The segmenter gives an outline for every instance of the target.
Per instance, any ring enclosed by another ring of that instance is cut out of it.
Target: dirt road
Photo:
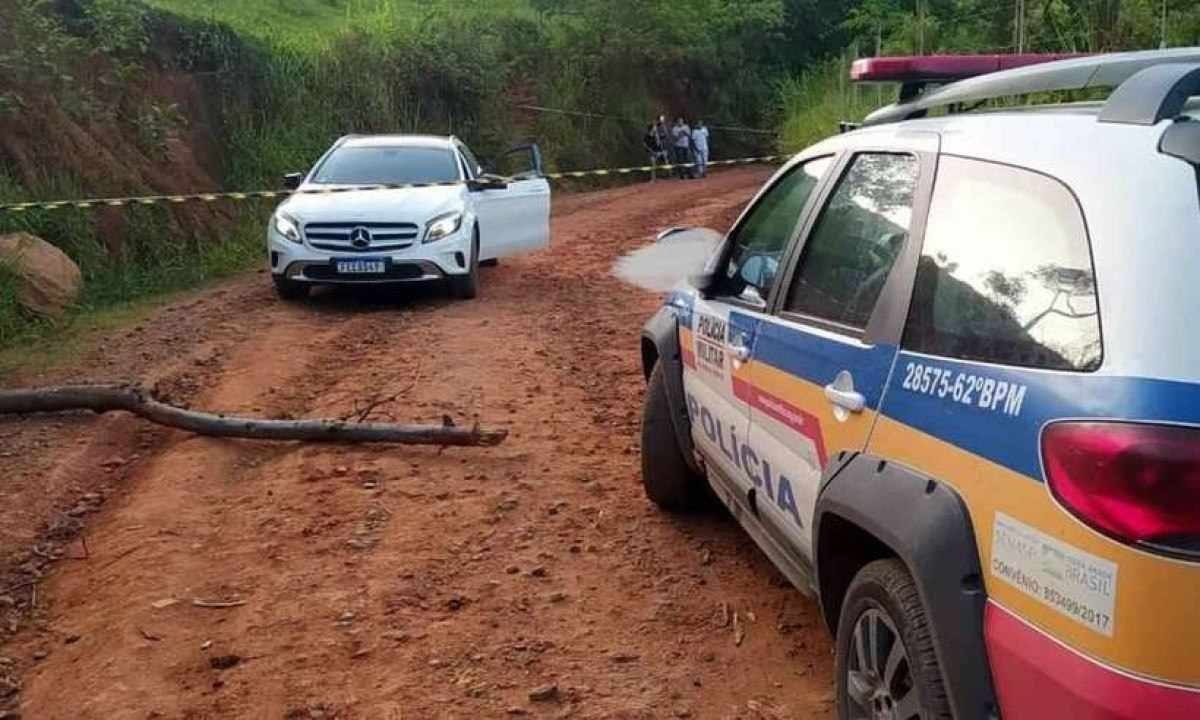
[[[399,420],[475,422],[512,429],[510,440],[497,449],[371,449],[221,441],[153,428],[125,416],[0,420],[0,451],[6,468],[0,529],[0,632],[16,631],[0,649],[0,706],[27,718],[489,718],[514,716],[600,718],[824,718],[832,711],[830,644],[814,604],[790,588],[729,518],[716,513],[679,519],[660,514],[645,500],[639,485],[637,439],[642,389],[636,333],[659,299],[609,277],[611,262],[671,224],[726,225],[762,182],[767,168],[722,172],[703,182],[662,182],[558,199],[551,250],[485,270],[480,300],[453,303],[430,291],[388,300],[332,292],[297,305],[278,302],[259,273],[168,305],[138,326],[104,337],[81,363],[48,374],[4,379],[6,383],[138,379],[191,406],[280,417],[344,416],[371,398],[400,392],[404,400],[379,408]],[[738,615],[745,639],[739,646],[722,606]],[[218,608],[195,606],[194,600],[243,604]]]

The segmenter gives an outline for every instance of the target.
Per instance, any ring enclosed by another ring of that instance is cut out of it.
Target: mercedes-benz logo
[[[370,246],[372,241],[371,235],[369,231],[366,227],[359,226],[354,228],[350,235],[350,241],[353,247],[362,249]]]

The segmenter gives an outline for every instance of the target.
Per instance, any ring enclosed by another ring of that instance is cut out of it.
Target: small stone
[[[39,661],[45,659],[48,655],[47,651],[39,649],[32,653],[32,659],[35,661]]]
[[[637,654],[625,652],[618,652],[612,654],[610,657],[611,661],[618,664],[626,664],[634,662],[638,660],[641,657]]]
[[[511,575],[516,574],[520,572],[520,568],[515,565],[509,565],[505,570],[506,573]]]
[[[701,561],[701,565],[707,565],[711,564],[712,560],[712,554],[710,550],[706,549],[702,552]]]
[[[156,601],[151,604],[154,609],[164,609],[176,604],[180,601],[175,598],[164,598],[164,599]]]
[[[458,594],[453,594],[447,602],[448,609],[452,611],[456,611],[462,608],[466,604],[466,599],[462,596]]]
[[[547,702],[557,699],[560,690],[556,684],[547,684],[535,688],[529,692],[529,700],[536,702]]]
[[[77,634],[70,634],[65,636],[63,641],[65,645],[69,645],[73,644],[77,642],[81,639],[81,636]]]
[[[206,640],[201,646],[201,650],[206,651],[211,648],[213,644],[213,640]]]
[[[74,518],[77,518],[87,514],[93,509],[88,506],[83,504],[79,504],[67,511],[67,515]]]
[[[538,566],[530,570],[530,575],[534,577],[545,577],[547,574],[547,570],[542,566]]]
[[[339,465],[334,468],[334,474],[340,476],[344,476],[348,474],[349,470],[346,466]]]
[[[567,599],[566,593],[559,591],[550,594],[548,597],[549,602],[554,603],[561,603]]]

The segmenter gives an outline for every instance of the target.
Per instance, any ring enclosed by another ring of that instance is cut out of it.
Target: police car
[[[456,298],[473,298],[477,294],[480,264],[494,263],[498,258],[542,248],[549,243],[550,187],[542,172],[540,153],[536,145],[519,146],[505,155],[522,169],[505,178],[491,174],[459,138],[410,135],[344,136],[308,172],[285,175],[285,184],[296,192],[276,210],[268,225],[267,238],[271,275],[279,295],[287,300],[305,297],[311,286],[325,284],[372,284],[445,281]]]
[[[858,61],[855,79],[901,82],[901,101],[869,116],[861,128],[823,141],[797,155],[758,193],[700,274],[672,294],[643,330],[642,355],[648,384],[642,428],[642,475],[648,497],[667,510],[686,508],[711,489],[792,583],[816,596],[835,639],[839,717],[896,720],[947,718],[1200,719],[1200,351],[1191,314],[1200,302],[1200,48],[1072,58],[1041,63],[1042,57],[888,58]],[[978,110],[996,98],[1113,87],[1103,102]]]

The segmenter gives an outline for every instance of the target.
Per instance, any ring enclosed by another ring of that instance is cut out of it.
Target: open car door
[[[543,173],[541,155],[536,144],[514,147],[502,155],[487,167],[488,172],[479,179],[477,207],[481,220],[481,237],[480,260],[487,260],[537,250],[549,244],[550,185]],[[495,182],[505,178],[508,182]]]

